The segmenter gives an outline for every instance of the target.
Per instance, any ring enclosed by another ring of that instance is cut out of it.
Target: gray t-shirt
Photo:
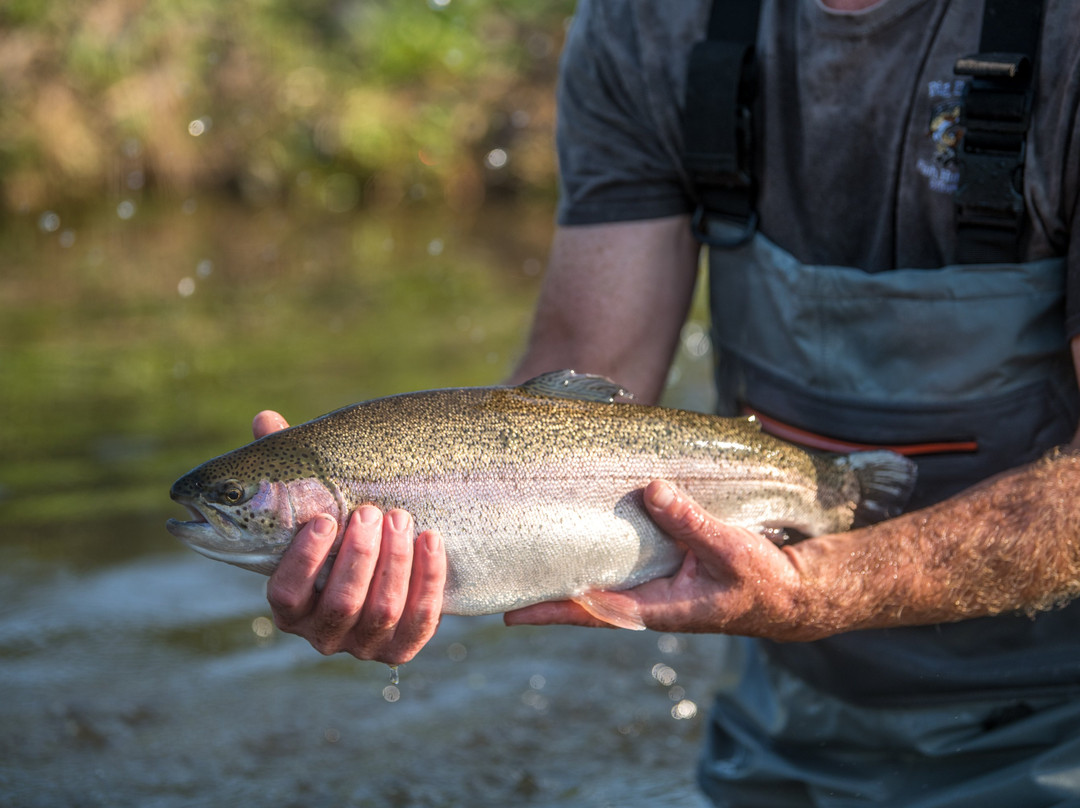
[[[867,271],[936,267],[954,263],[956,241],[953,193],[958,179],[954,157],[962,82],[952,71],[957,58],[978,51],[983,3],[939,0],[890,0],[859,13],[833,13],[814,0],[764,0],[757,53],[762,74],[757,122],[760,231],[804,263],[859,267]],[[566,45],[559,89],[558,147],[562,187],[558,221],[566,226],[670,216],[692,210],[689,180],[682,169],[682,119],[687,60],[692,44],[704,38],[710,6],[709,0],[582,0]],[[1080,85],[1080,2],[1048,0],[1040,55],[1041,79],[1028,141],[1024,188],[1031,224],[1024,256],[1029,260],[1064,254],[1077,293],[1070,295],[1068,333],[1080,333],[1080,243],[1069,238],[1080,226]]]

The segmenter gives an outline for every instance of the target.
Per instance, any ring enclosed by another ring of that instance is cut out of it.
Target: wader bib
[[[757,413],[766,430],[815,448],[837,450],[884,446],[908,454],[920,467],[910,509],[930,505],[1000,472],[1034,460],[1072,437],[1080,412],[1080,395],[1064,334],[1064,260],[1018,261],[1025,213],[1019,189],[1030,103],[1038,15],[1012,0],[988,0],[980,54],[957,61],[957,70],[972,77],[966,104],[967,142],[957,198],[958,264],[931,269],[897,269],[874,273],[843,266],[805,265],[760,233],[754,206],[752,110],[757,79],[753,56],[758,6],[753,0],[715,1],[707,39],[693,50],[688,81],[685,164],[700,194],[694,234],[709,246],[710,297],[719,413]],[[702,788],[719,805],[849,805],[857,801],[906,806],[1080,805],[1080,600],[1065,608],[1031,617],[1005,616],[932,626],[853,632],[810,643],[784,644],[728,637],[726,665],[699,771]]]
[[[937,502],[993,474],[1032,461],[1071,438],[1080,410],[1080,397],[1063,336],[1064,262],[1059,258],[1024,264],[959,265],[930,270],[897,270],[872,274],[846,267],[803,265],[759,233],[740,247],[710,253],[710,290],[719,410],[724,415],[752,410],[785,425],[839,441],[900,449],[943,446],[947,451],[911,455],[920,469],[911,509]],[[1065,609],[1029,617],[997,617],[936,626],[857,632],[812,643],[766,644],[769,657],[821,689],[856,700],[878,703],[915,702],[961,694],[968,698],[997,693],[1051,692],[1064,685],[1080,689],[1080,603]],[[1047,633],[1071,640],[1057,651],[1045,644]]]
[[[1080,407],[1069,351],[1063,349],[1063,260],[1053,259],[1023,264],[959,265],[930,270],[899,270],[872,274],[846,267],[803,265],[759,233],[737,248],[710,251],[710,287],[719,410],[729,415],[752,410],[762,414],[764,425],[779,424],[833,442],[911,448],[920,471],[912,507],[928,505],[995,473],[1035,459],[1071,437]],[[728,650],[699,768],[699,783],[717,805],[847,806],[857,802],[925,808],[995,805],[1080,807],[1080,602],[1038,615],[985,618],[941,625],[852,632],[805,644],[725,638]]]

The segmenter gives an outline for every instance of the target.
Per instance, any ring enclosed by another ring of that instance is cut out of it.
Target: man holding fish
[[[560,221],[526,353],[512,383],[565,367],[614,379],[647,405],[659,397],[693,292],[701,244],[708,244],[718,407],[721,415],[756,414],[765,430],[815,449],[887,448],[915,459],[920,475],[907,513],[874,525],[779,546],[759,532],[723,523],[670,483],[653,480],[644,490],[644,506],[657,526],[688,551],[676,572],[610,596],[655,631],[722,633],[757,639],[734,641],[724,664],[738,668],[738,684],[718,695],[700,773],[703,789],[719,805],[840,805],[1080,804],[1080,602],[1080,474],[1073,436],[1079,409],[1074,365],[1080,350],[1080,248],[1071,237],[1080,222],[1080,4],[994,0],[823,0],[800,2],[665,2],[582,2],[568,37],[559,91]],[[416,535],[410,513],[364,505],[351,514],[324,590],[314,584],[339,535],[335,520],[320,515],[302,529],[271,578],[267,594],[280,628],[303,635],[319,650],[400,664],[412,658],[437,629],[448,563],[437,529]],[[506,623],[605,624],[578,603],[540,603],[506,614]],[[254,420],[257,437],[285,427],[282,416],[264,411]]]

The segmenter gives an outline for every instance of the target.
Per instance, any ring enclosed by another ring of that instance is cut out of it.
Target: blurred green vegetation
[[[336,212],[424,197],[459,211],[476,210],[493,189],[550,195],[554,185],[552,135],[554,75],[572,0],[353,0],[95,0],[9,0],[0,6],[0,204],[14,211],[32,212],[156,189],[179,195],[228,188],[250,203],[268,204],[300,198]]]

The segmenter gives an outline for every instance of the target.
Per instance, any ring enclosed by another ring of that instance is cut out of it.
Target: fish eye
[[[243,488],[238,482],[230,481],[223,485],[221,492],[221,499],[228,504],[238,504],[243,498],[245,493]]]

